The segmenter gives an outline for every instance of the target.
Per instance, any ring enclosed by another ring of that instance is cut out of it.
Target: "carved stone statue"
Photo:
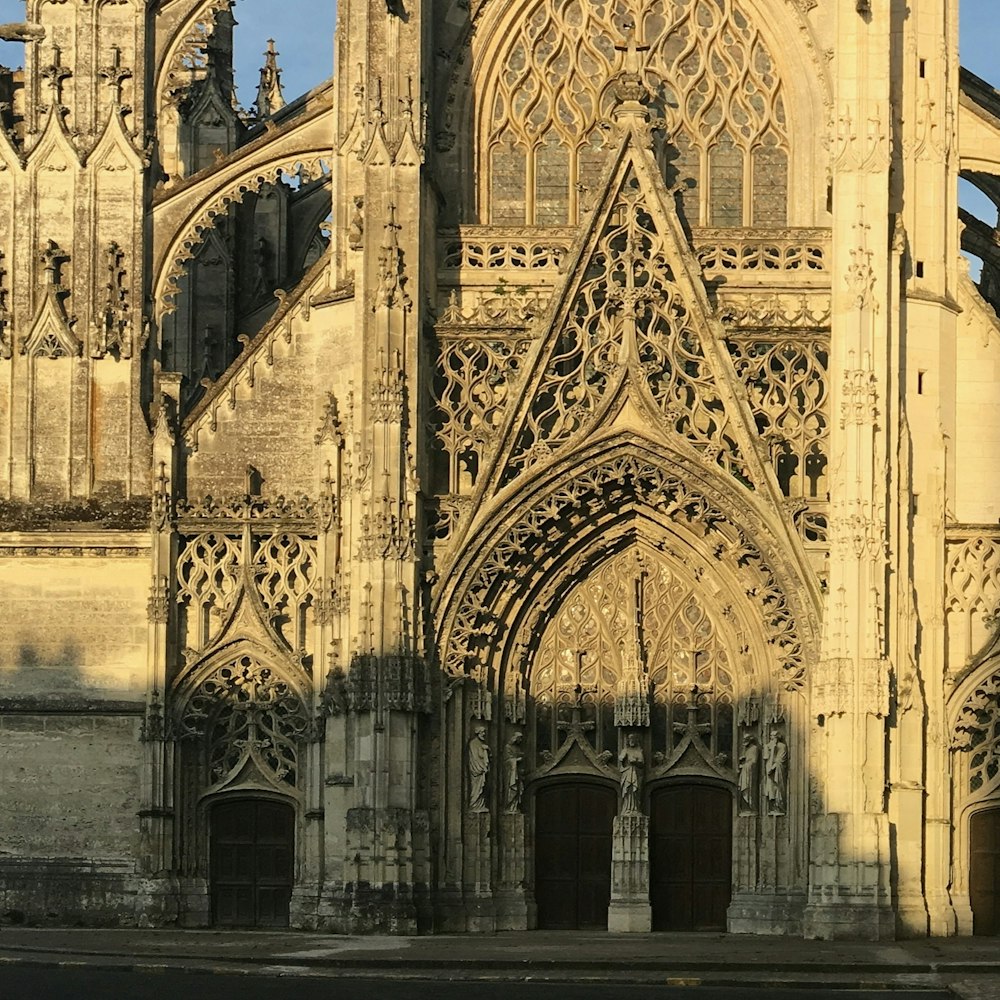
[[[767,813],[774,815],[783,815],[786,810],[788,749],[780,731],[773,729],[764,750],[764,796]]]
[[[626,746],[620,751],[619,760],[621,794],[622,798],[621,811],[623,815],[640,813],[640,797],[644,768],[644,754],[635,733],[629,733],[626,739]]]
[[[349,223],[348,234],[348,244],[351,250],[359,250],[363,247],[364,225],[364,218],[363,214],[364,202],[364,196],[353,196],[354,208],[352,216]]]
[[[760,758],[760,748],[756,739],[751,734],[744,735],[742,750],[739,759],[738,785],[740,797],[740,804],[742,808],[751,810],[755,808],[754,792]]]
[[[488,805],[486,799],[487,783],[490,767],[490,752],[486,727],[478,726],[468,745],[469,796],[468,807],[469,811],[475,813],[488,812]]]
[[[508,813],[515,813],[520,812],[523,791],[522,764],[524,753],[522,745],[523,741],[523,735],[516,731],[508,741],[505,749],[503,765],[504,781],[504,811]]]

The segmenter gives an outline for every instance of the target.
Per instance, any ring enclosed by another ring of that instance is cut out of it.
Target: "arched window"
[[[788,134],[782,87],[773,60],[757,29],[734,0],[652,0],[640,8],[633,0],[544,0],[517,25],[482,103],[486,111],[482,129],[484,184],[483,219],[491,224],[572,225],[594,204],[594,192],[609,146],[607,129],[615,99],[612,84],[625,67],[630,26],[633,21],[643,80],[650,95],[660,161],[668,184],[679,186],[682,209],[690,226],[784,226],[787,217],[788,179]]]

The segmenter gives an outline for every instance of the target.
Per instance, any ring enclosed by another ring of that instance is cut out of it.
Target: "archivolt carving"
[[[525,221],[523,205],[529,205],[529,222],[553,226],[573,221],[578,188],[594,189],[607,151],[604,125],[611,103],[609,84],[620,74],[627,58],[635,59],[670,141],[662,152],[668,171],[695,187],[708,183],[708,198],[700,208],[690,187],[684,193],[688,219],[695,226],[702,214],[712,225],[735,226],[751,223],[744,215],[743,177],[752,177],[754,222],[763,225],[784,224],[787,205],[787,123],[782,88],[770,52],[740,5],[732,0],[655,0],[642,6],[628,0],[546,0],[520,19],[483,102],[483,176],[489,177],[493,222]],[[630,56],[625,54],[631,21],[638,45]],[[526,178],[536,178],[533,190],[526,190]]]
[[[568,478],[561,478],[509,521],[502,533],[487,539],[466,540],[472,563],[455,567],[455,576],[470,580],[468,587],[452,597],[443,617],[441,653],[446,671],[453,675],[472,674],[485,683],[497,651],[507,640],[509,611],[529,585],[528,576],[549,572],[566,539],[577,541],[588,531],[599,532],[611,521],[634,517],[637,508],[650,509],[665,523],[673,523],[680,534],[694,533],[700,547],[738,574],[746,598],[754,604],[787,689],[800,689],[804,675],[804,649],[796,616],[774,572],[755,541],[767,533],[762,523],[748,514],[736,525],[725,516],[718,491],[686,481],[679,466],[676,476],[637,454],[620,453],[618,457],[605,457]],[[517,637],[520,648],[536,648],[538,639],[526,633]],[[802,610],[810,625],[814,624],[807,611]]]

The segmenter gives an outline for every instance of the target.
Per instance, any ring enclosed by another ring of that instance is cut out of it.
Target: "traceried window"
[[[732,755],[733,741],[734,668],[730,661],[731,637],[722,634],[718,623],[707,609],[694,577],[685,579],[653,555],[629,550],[610,560],[574,588],[547,628],[533,669],[530,686],[534,715],[534,751],[540,755],[556,750],[574,716],[588,729],[588,739],[598,753],[619,747],[615,719],[615,697],[624,673],[629,649],[638,643],[644,662],[644,681],[650,689],[652,749],[656,755],[669,756],[682,730],[693,687],[708,696],[699,709],[699,721],[706,729],[705,741],[713,753]]]
[[[661,126],[656,130],[659,160],[667,183],[678,188],[681,208],[689,225],[724,227],[777,227],[787,224],[788,132],[781,84],[772,58],[758,31],[734,0],[586,0],[544,0],[517,28],[486,98],[484,131],[485,220],[495,225],[572,225],[594,205],[596,189],[610,145],[608,126],[614,98],[610,84],[624,68],[631,22],[645,83],[652,96],[651,113]]]

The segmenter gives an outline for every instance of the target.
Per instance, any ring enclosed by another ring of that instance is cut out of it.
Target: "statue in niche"
[[[255,299],[263,298],[267,294],[269,286],[269,271],[270,249],[264,237],[258,236],[254,243],[253,260],[254,268],[252,293]]]
[[[490,752],[486,727],[478,726],[468,745],[469,798],[468,810],[473,813],[488,813],[488,805],[486,799],[487,783],[490,767]]]
[[[738,785],[741,808],[751,811],[755,810],[754,790],[756,783],[760,757],[760,747],[755,737],[750,734],[746,734],[743,739],[742,751],[739,758]]]
[[[620,784],[622,801],[620,812],[624,815],[640,813],[640,797],[644,767],[644,753],[639,744],[638,735],[630,732],[626,738],[626,744],[619,753]]]
[[[351,250],[359,250],[363,248],[364,225],[363,209],[364,207],[364,196],[354,196],[353,200],[354,206],[354,210],[349,223],[348,232],[348,245]]]
[[[503,765],[504,773],[504,811],[511,814],[520,812],[523,791],[522,762],[524,756],[523,745],[523,735],[519,732],[515,732],[508,741],[505,749]]]
[[[764,797],[767,813],[773,815],[784,815],[786,811],[788,747],[779,729],[772,729],[767,743],[764,748]]]

